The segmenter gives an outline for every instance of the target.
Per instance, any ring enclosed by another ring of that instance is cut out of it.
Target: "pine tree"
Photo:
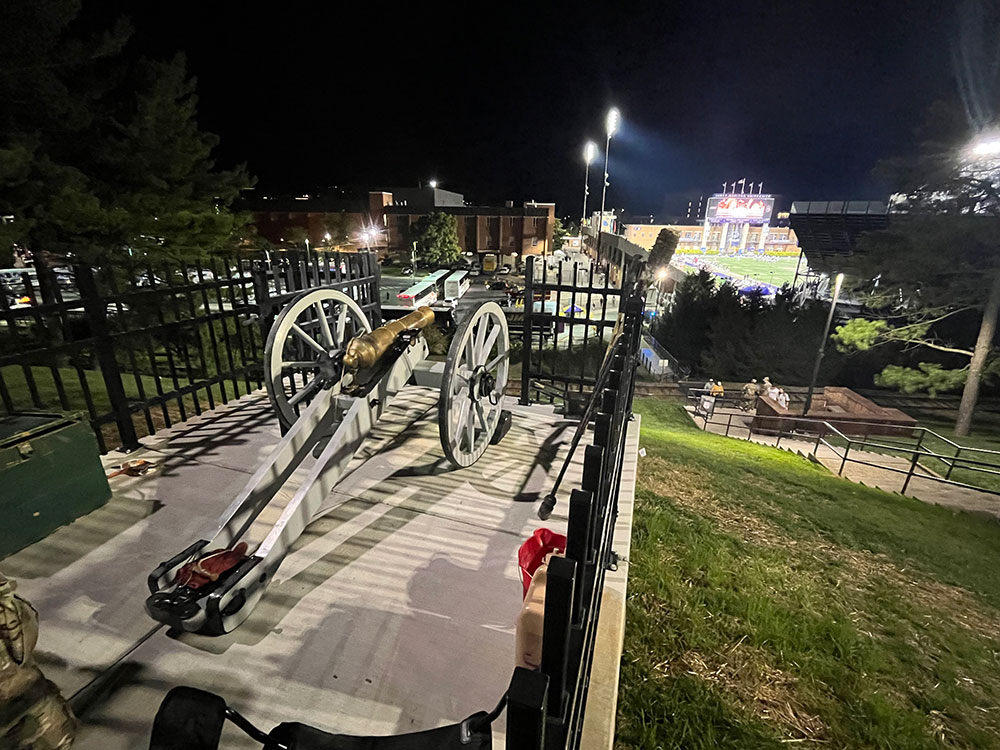
[[[653,246],[650,251],[648,263],[649,267],[653,269],[668,266],[676,250],[679,240],[679,236],[675,231],[664,228],[658,234]]]
[[[0,214],[14,218],[0,227],[0,249],[17,244],[38,255],[81,260],[131,255],[148,259],[189,258],[234,247],[245,218],[229,211],[240,190],[252,184],[243,167],[224,172],[216,169],[211,153],[218,139],[197,129],[195,81],[187,76],[182,56],[165,63],[142,59],[131,65],[124,52],[131,30],[124,21],[95,38],[78,39],[70,29],[80,10],[76,0],[11,0],[3,5],[0,31]]]

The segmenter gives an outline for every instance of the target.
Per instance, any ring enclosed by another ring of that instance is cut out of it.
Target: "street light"
[[[966,148],[969,156],[979,159],[1000,156],[1000,131],[996,130],[989,130],[978,134],[969,144]]]
[[[585,186],[583,202],[583,212],[580,225],[582,237],[582,232],[583,224],[586,219],[587,209],[587,200],[589,193],[589,167],[596,157],[598,152],[598,147],[594,142],[588,141],[585,146],[583,152],[585,164]]]
[[[437,180],[431,179],[428,184],[430,188],[435,189],[437,188],[438,184]]]
[[[659,312],[662,293],[663,281],[665,281],[668,276],[668,269],[660,267],[656,273],[657,283],[656,311]]]
[[[811,405],[813,394],[824,354],[830,328],[834,315],[844,277],[843,273],[838,273],[835,279],[835,284],[830,308],[821,339],[803,411],[803,416],[807,415]]]
[[[600,251],[600,241],[603,230],[606,190],[609,184],[608,162],[610,143],[612,136],[619,128],[621,117],[619,110],[613,106],[608,112],[606,118],[606,148],[604,166],[604,178],[602,188],[602,193],[599,228],[597,240],[598,255]]]

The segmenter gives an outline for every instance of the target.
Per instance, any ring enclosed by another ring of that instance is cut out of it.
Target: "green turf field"
[[[738,281],[742,281],[745,274],[755,281],[772,284],[779,287],[785,283],[791,284],[795,275],[796,265],[798,261],[798,257],[777,257],[765,260],[752,258],[735,257],[699,256],[704,260],[709,260],[717,267],[724,269]],[[689,265],[680,265],[687,272],[692,273],[696,270]],[[683,264],[685,258],[695,256],[677,256],[676,260]],[[805,270],[803,263],[800,274]]]

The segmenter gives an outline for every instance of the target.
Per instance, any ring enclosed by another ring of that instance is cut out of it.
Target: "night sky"
[[[433,178],[477,203],[517,200],[557,201],[560,215],[579,216],[582,206],[582,146],[588,136],[603,145],[603,115],[612,103],[622,110],[625,125],[611,144],[609,205],[633,214],[679,210],[684,196],[719,191],[723,182],[746,177],[789,199],[884,198],[870,171],[879,158],[912,150],[914,129],[926,104],[955,92],[949,44],[956,21],[950,2],[939,0],[692,2],[609,3],[583,12],[583,4],[466,3],[432,9],[432,3],[415,3],[399,11],[393,3],[268,3],[255,12],[251,5],[223,2],[119,3],[83,0],[89,22],[126,14],[137,28],[130,52],[163,57],[181,49],[199,83],[201,126],[221,136],[220,163],[247,161],[263,192],[305,192],[329,185],[380,187],[410,185]],[[590,209],[599,203],[599,176],[592,173]]]

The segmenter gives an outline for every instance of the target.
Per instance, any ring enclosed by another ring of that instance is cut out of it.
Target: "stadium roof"
[[[889,205],[883,201],[794,201],[792,205],[789,218],[810,268],[827,273],[850,272],[852,263],[851,258],[859,251],[858,240],[863,233],[885,229],[889,222]]]

